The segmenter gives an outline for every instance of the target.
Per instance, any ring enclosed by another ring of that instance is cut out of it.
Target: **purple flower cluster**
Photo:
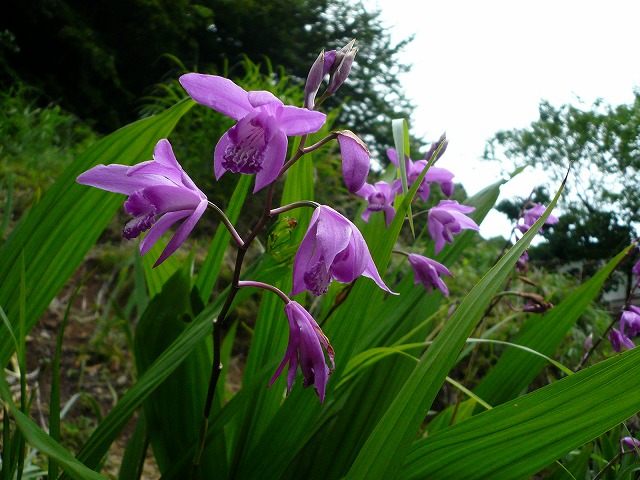
[[[519,222],[516,227],[521,233],[526,233],[544,213],[546,209],[541,203],[538,203],[523,212],[522,223]],[[558,223],[559,219],[553,215],[549,215],[544,225],[552,225]],[[542,228],[540,231],[542,232]]]
[[[540,203],[537,203],[524,211],[521,218],[518,221],[514,228],[515,231],[519,231],[523,234],[527,232],[544,213],[547,208]],[[526,251],[525,251],[516,263],[516,270],[521,273],[526,273],[528,270],[528,265],[529,257]],[[544,225],[552,225],[558,223],[559,219],[553,215],[549,215]],[[540,232],[544,231],[541,227]]]
[[[150,230],[140,244],[140,252],[143,256],[172,225],[186,218],[180,226],[154,265],[158,265],[168,258],[184,242],[207,207],[207,197],[200,191],[178,163],[168,140],[164,139],[159,141],[154,150],[153,160],[141,163],[132,167],[116,164],[106,165],[98,165],[78,176],[77,181],[82,184],[91,186],[111,192],[127,195],[128,198],[124,205],[126,212],[135,217],[124,226],[123,236],[128,239],[137,238],[143,231]]]
[[[619,323],[620,329],[612,328],[609,333],[609,339],[613,348],[616,352],[620,352],[622,348],[631,349],[635,347],[635,345],[631,339],[637,337],[640,333],[640,307],[630,305],[622,312]]]
[[[214,149],[213,170],[217,180],[227,172],[255,175],[254,193],[270,187],[264,215],[247,241],[243,240],[221,210],[207,199],[178,163],[168,140],[162,139],[156,145],[152,160],[131,167],[124,165],[98,165],[77,177],[78,183],[126,195],[125,209],[133,218],[124,226],[123,236],[130,240],[148,231],[140,243],[140,253],[144,255],[172,225],[182,222],[154,265],[159,265],[179,248],[209,206],[219,214],[240,249],[246,249],[266,222],[267,218],[295,207],[289,206],[271,209],[274,184],[297,159],[331,140],[337,140],[341,152],[343,177],[348,191],[366,199],[367,206],[361,217],[367,222],[375,212],[384,212],[388,228],[396,215],[393,205],[396,194],[402,194],[401,181],[366,183],[370,167],[370,153],[363,141],[350,130],[335,131],[313,146],[306,147],[307,135],[317,132],[324,126],[327,116],[316,109],[328,96],[333,95],[348,78],[357,50],[352,41],[341,49],[321,53],[310,70],[305,88],[304,108],[286,105],[269,91],[247,91],[228,79],[220,76],[190,73],[180,77],[180,83],[193,100],[237,121],[218,141]],[[309,226],[294,258],[292,296],[308,291],[317,296],[327,293],[331,282],[351,283],[361,276],[370,278],[384,291],[394,294],[382,279],[363,236],[352,222],[329,206],[305,202],[316,207]],[[273,286],[258,282],[238,280],[242,265],[238,265],[234,274],[235,289],[251,286],[271,290],[283,299],[289,326],[289,341],[284,357],[270,381],[271,386],[287,366],[287,393],[291,390],[299,365],[304,378],[303,387],[314,386],[320,401],[324,401],[328,379],[334,367],[334,351],[329,341],[309,312],[300,304]],[[403,159],[410,187],[425,172],[417,191],[417,197],[427,202],[433,184],[438,184],[444,195],[451,198],[454,190],[453,175],[448,169],[432,166],[424,172],[431,160],[436,161],[444,152],[448,143],[444,135],[433,143],[424,160]],[[428,211],[428,229],[438,252],[464,229],[478,230],[477,224],[466,216],[474,210],[453,200],[443,200]],[[441,276],[453,276],[444,265],[418,254],[406,254],[413,270],[416,284],[422,284],[427,291],[438,290],[447,297],[450,293]],[[289,136],[302,136],[300,147],[286,162]],[[388,150],[390,161],[398,166],[399,160],[394,150]],[[328,75],[325,92],[317,100],[318,91]],[[223,322],[228,309],[220,314]]]

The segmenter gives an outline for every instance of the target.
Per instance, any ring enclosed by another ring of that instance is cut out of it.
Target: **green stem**
[[[200,427],[198,440],[193,460],[192,479],[199,464],[204,448],[206,435],[214,397],[217,384],[223,367],[220,354],[222,339],[222,329],[226,322],[234,299],[239,289],[240,276],[244,257],[249,247],[258,234],[262,231],[270,214],[275,188],[275,181],[268,188],[262,215],[244,242],[238,244],[234,273],[229,292],[220,313],[213,323],[212,339],[213,345],[213,360],[207,395]]]

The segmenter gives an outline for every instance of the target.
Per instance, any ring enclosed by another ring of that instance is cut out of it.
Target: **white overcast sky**
[[[382,9],[381,18],[396,40],[415,33],[415,39],[402,55],[402,60],[413,65],[412,71],[402,77],[405,93],[417,106],[415,116],[408,121],[413,133],[435,141],[444,130],[450,140],[448,148],[439,165],[452,171],[471,195],[500,177],[501,165],[480,161],[486,140],[499,130],[525,127],[538,118],[538,106],[542,98],[557,106],[582,100],[588,105],[599,97],[614,105],[633,101],[633,87],[640,87],[640,0],[577,1],[571,0],[506,1],[498,0],[467,1],[365,0],[365,4]],[[544,172],[529,172],[520,175],[502,188],[502,198],[528,194],[536,184],[544,183]],[[510,226],[504,216],[493,211],[481,226],[482,236],[508,235]]]

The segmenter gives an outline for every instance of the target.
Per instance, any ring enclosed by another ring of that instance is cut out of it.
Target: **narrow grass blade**
[[[81,288],[84,284],[84,282],[76,288],[68,302],[63,318],[59,327],[54,356],[52,363],[51,374],[51,388],[49,406],[49,436],[56,442],[60,442],[60,424],[61,416],[60,393],[60,364],[62,352],[62,347],[65,329],[69,318],[71,306]],[[48,478],[55,479],[58,477],[58,466],[54,458],[50,458],[48,468]]]
[[[68,451],[55,441],[48,435],[17,407],[13,401],[9,385],[4,376],[0,375],[0,394],[17,426],[29,443],[43,454],[55,459],[58,464],[73,478],[77,480],[106,480],[106,478],[88,468],[71,455]]]
[[[486,478],[515,479],[526,479],[559,458],[604,433],[640,410],[640,349],[633,349],[540,389],[494,408],[419,441],[413,446],[400,475],[401,479],[449,478],[482,479]]]
[[[529,348],[548,356],[553,355],[567,332],[575,323],[600,291],[605,281],[633,246],[629,246],[613,258],[597,273],[568,296],[565,300],[543,315],[532,315],[523,326],[518,335],[513,338],[513,342]],[[473,391],[493,405],[498,405],[519,395],[530,383],[544,365],[546,360],[533,357],[522,351],[510,349],[504,352],[497,363],[482,380]]]
[[[462,302],[430,347],[368,439],[349,472],[347,479],[378,479],[391,478],[397,474],[414,437],[418,431],[427,412],[457,357],[466,339],[481,318],[490,301],[501,287],[517,261],[544,223],[557,202],[564,186],[564,182],[547,210],[534,225],[479,282]]]
[[[0,292],[0,302],[13,326],[18,324],[19,308],[20,255],[24,252],[26,263],[26,294],[29,299],[26,314],[28,332],[32,327],[81,262],[123,202],[122,196],[77,184],[75,180],[79,174],[99,163],[113,163],[132,164],[150,159],[154,145],[162,138],[168,136],[181,116],[195,103],[186,100],[159,115],[136,122],[119,130],[97,142],[63,172],[38,204],[20,221],[0,249],[0,277],[3,282]],[[6,331],[0,334],[0,362],[6,365],[14,349],[10,336]]]
[[[118,480],[139,480],[141,477],[148,447],[149,441],[147,433],[147,427],[144,412],[141,410],[134,430],[126,446],[119,472]]]

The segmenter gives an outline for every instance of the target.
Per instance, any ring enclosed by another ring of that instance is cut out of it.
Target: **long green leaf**
[[[292,478],[301,474],[311,479],[320,478],[324,475],[331,477],[341,477],[346,474],[366,439],[394,399],[415,366],[410,360],[394,357],[378,364],[355,383],[351,383],[347,401],[340,402],[339,411],[332,410],[326,414],[336,418],[331,425],[322,427],[322,437],[314,438],[306,448],[308,458],[300,458],[295,470],[291,466]],[[432,317],[437,310],[443,308],[440,293],[428,295],[421,286],[414,285],[413,276],[409,273],[395,288],[401,295],[382,298],[368,297],[361,307],[369,310],[360,312],[356,309],[351,313],[336,312],[335,322],[352,323],[356,317],[363,330],[356,340],[355,352],[361,353],[378,345],[392,345],[407,332],[413,332],[403,343],[423,341],[428,332],[425,328],[414,329],[426,319]],[[474,218],[479,224],[494,204],[503,181],[499,181],[470,198],[465,203],[476,207]],[[464,249],[478,236],[475,232],[467,231],[457,237],[453,245],[448,246],[438,260],[447,265],[454,264]],[[382,237],[387,230],[383,219],[373,219],[362,229],[367,238]],[[333,374],[341,386],[349,374],[346,370],[343,375]]]
[[[376,427],[360,452],[347,477],[353,479],[393,478],[402,466],[405,456],[429,409],[462,347],[493,297],[502,286],[515,264],[544,223],[558,200],[563,188],[563,184],[542,217],[532,227],[481,280],[466,297],[437,337],[407,381],[392,404]]]
[[[26,263],[26,294],[29,299],[26,314],[28,331],[32,328],[51,301],[64,285],[100,235],[122,203],[124,197],[78,184],[74,181],[79,174],[99,163],[114,163],[131,164],[150,159],[154,145],[162,138],[168,136],[181,116],[195,103],[189,100],[175,106],[160,115],[139,121],[119,130],[97,142],[64,171],[48,191],[41,202],[32,209],[13,231],[0,250],[0,277],[3,283],[0,292],[0,302],[13,325],[17,326],[20,270],[20,253],[24,252]],[[10,337],[4,328],[0,326],[0,363],[6,364],[14,348]]]
[[[212,359],[203,338],[176,369],[149,397],[143,404],[150,438],[156,460],[161,471],[165,471],[179,458],[181,453],[197,440],[199,431],[199,422],[203,411]],[[190,298],[191,290],[190,261],[169,278],[161,292],[152,299],[137,325],[135,335],[135,356],[138,373],[142,374],[168,347],[174,338],[178,337],[186,328],[185,319],[192,320],[193,314]],[[220,475],[225,476],[226,466],[223,462],[214,462],[214,450],[207,450],[202,460],[202,468],[209,473],[221,471]],[[188,476],[190,471],[185,471],[182,476]],[[219,458],[226,459],[226,455],[222,453]],[[193,479],[202,478],[199,474]]]
[[[4,375],[0,375],[0,395],[8,408],[18,428],[30,444],[38,450],[51,458],[55,459],[56,463],[61,467],[73,478],[80,480],[107,480],[103,476],[89,469],[75,458],[64,448],[47,434],[27,416],[21,412],[17,405],[13,402],[11,392],[7,381]]]
[[[483,479],[487,478],[514,479],[526,479],[562,456],[602,434],[640,410],[640,349],[633,349],[529,394],[511,401],[417,442],[407,458],[401,474],[402,479],[447,478]]]
[[[405,119],[392,119],[392,132],[394,140],[394,144],[397,155],[403,195],[406,195],[408,191],[408,181],[405,157],[410,157],[410,144],[408,130],[408,125]],[[415,236],[413,219],[411,205],[408,206],[408,218],[411,231],[414,236]]]
[[[52,363],[51,380],[51,387],[49,407],[49,434],[54,441],[60,442],[60,412],[61,408],[60,403],[60,365],[64,334],[70,313],[71,307],[80,289],[83,284],[76,288],[68,302],[63,319],[59,327],[54,356]],[[57,478],[58,474],[58,467],[54,459],[49,458],[48,478]]]
[[[120,400],[94,432],[78,453],[77,458],[90,467],[94,468],[98,466],[100,461],[129,419],[141,404],[184,360],[199,343],[204,338],[210,334],[213,320],[219,312],[225,297],[224,293],[194,319],[191,323],[152,364],[148,369],[126,393]],[[265,275],[273,276],[277,271],[282,275],[287,271],[266,257],[263,261],[256,262],[247,272],[254,280],[263,281]],[[242,289],[236,298],[239,303],[250,294],[246,289]],[[68,478],[63,475],[62,479]]]
[[[542,315],[532,315],[521,329],[518,335],[513,338],[513,342],[530,348],[548,356],[553,355],[567,332],[575,323],[600,291],[605,281],[633,246],[629,246],[611,260],[591,278],[564,299],[559,305]],[[507,349],[497,363],[473,391],[492,405],[498,405],[519,395],[530,383],[546,363],[544,359],[532,357],[523,351]]]

